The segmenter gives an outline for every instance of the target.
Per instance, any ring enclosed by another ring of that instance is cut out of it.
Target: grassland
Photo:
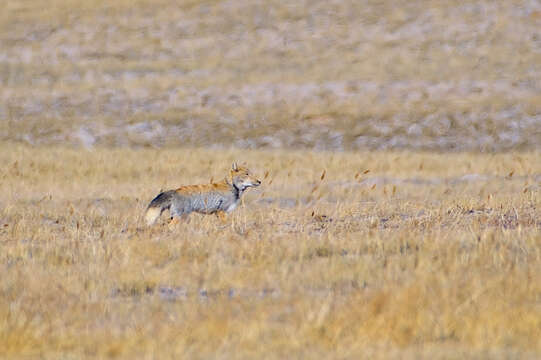
[[[353,152],[333,153],[302,151],[109,149],[79,150],[60,147],[31,147],[7,143],[0,148],[0,273],[0,358],[322,358],[538,358],[541,353],[541,164],[538,153],[482,154],[438,154],[403,152]],[[144,227],[140,218],[147,203],[160,189],[221,178],[232,161],[243,159],[263,180],[263,186],[247,194],[243,206],[235,211],[225,226],[212,216],[193,215],[190,223],[171,230],[163,222],[151,228]]]
[[[386,359],[541,358],[541,7],[538,1],[340,0],[261,1],[135,0],[3,0],[0,20],[0,359],[78,359],[82,358],[159,359],[277,359],[290,358]],[[140,219],[147,203],[159,190],[221,178],[234,160],[244,161],[264,180],[261,188],[251,190],[225,226],[211,216],[192,215],[190,222],[169,230],[165,220],[148,229]]]
[[[213,146],[249,148],[313,148],[324,150],[390,149],[511,151],[541,149],[541,7],[537,1],[461,1],[415,0],[397,5],[396,1],[317,0],[288,2],[280,1],[159,1],[48,0],[46,8],[37,0],[5,0],[0,22],[0,139],[37,145],[58,143],[88,146]]]

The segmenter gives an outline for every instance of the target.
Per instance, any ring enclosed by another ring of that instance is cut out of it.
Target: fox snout
[[[257,179],[251,179],[247,181],[242,182],[245,187],[256,187],[260,185],[261,183],[261,181]]]

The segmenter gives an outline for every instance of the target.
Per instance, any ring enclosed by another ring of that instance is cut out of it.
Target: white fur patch
[[[239,202],[235,202],[231,204],[226,210],[226,212],[230,212],[234,210],[237,207],[238,203]]]
[[[159,216],[161,213],[161,209],[157,208],[150,208],[146,211],[145,218],[146,222],[149,226],[153,224]]]

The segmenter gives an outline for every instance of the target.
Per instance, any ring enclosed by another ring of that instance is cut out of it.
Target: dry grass
[[[399,5],[394,1],[263,1],[156,1],[48,0],[47,8],[37,0],[5,0],[0,22],[0,139],[36,144],[128,145],[169,147],[186,146],[286,147],[349,150],[355,149],[524,150],[541,149],[541,66],[541,8],[536,0],[464,1],[415,0]]]
[[[52,147],[35,148],[10,144],[0,146],[0,265],[0,358],[357,358],[538,358],[541,354],[541,165],[538,152],[491,155],[456,154],[449,155],[403,152],[371,153],[334,153],[228,150],[218,152],[204,149],[162,150],[101,149],[89,151]],[[146,204],[161,189],[186,183],[203,182],[220,177],[234,159],[244,160],[262,177],[268,171],[262,187],[247,194],[244,205],[233,214],[230,225],[223,227],[214,217],[193,215],[190,222],[172,231],[165,226],[143,227],[140,218]]]
[[[285,1],[55,0],[4,0],[0,14],[0,273],[0,358],[356,358],[541,358],[541,67],[541,8],[537,1],[462,1],[414,0],[398,5],[396,1]],[[263,186],[249,193],[226,227],[211,217],[193,215],[190,222],[170,231],[167,226],[144,227],[140,219],[147,202],[161,189],[220,178],[234,160],[242,160],[263,177]],[[494,150],[501,154],[474,154],[463,150]],[[428,153],[419,149],[453,151],[457,153]],[[318,153],[314,149],[356,151]]]

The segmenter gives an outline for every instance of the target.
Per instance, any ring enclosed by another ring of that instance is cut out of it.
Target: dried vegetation
[[[244,148],[313,148],[329,150],[388,149],[486,150],[535,149],[541,148],[541,7],[537,1],[443,1],[415,0],[397,6],[395,1],[206,1],[100,1],[50,0],[46,9],[34,0],[8,0],[0,18],[0,138],[33,144],[81,144],[85,146],[233,146]]]
[[[3,0],[0,15],[0,332],[0,358],[191,358],[327,358],[358,359],[541,358],[541,328],[541,7],[538,1],[436,1],[288,1],[50,0]],[[211,216],[192,215],[190,223],[171,230],[163,222],[149,229],[140,222],[146,204],[161,189],[220,178],[234,160],[244,161],[263,178],[263,186],[250,192],[225,227]]]
[[[541,165],[538,153],[517,153],[502,155],[399,153],[318,153],[305,151],[97,149],[89,151],[52,147],[34,148],[10,144],[1,148],[0,237],[0,356],[10,358],[30,357],[207,358],[480,358],[537,358],[541,352]],[[264,179],[262,187],[249,193],[226,227],[212,216],[192,215],[190,222],[170,231],[164,222],[149,229],[140,220],[145,206],[159,189],[219,178],[234,159],[243,159]]]

